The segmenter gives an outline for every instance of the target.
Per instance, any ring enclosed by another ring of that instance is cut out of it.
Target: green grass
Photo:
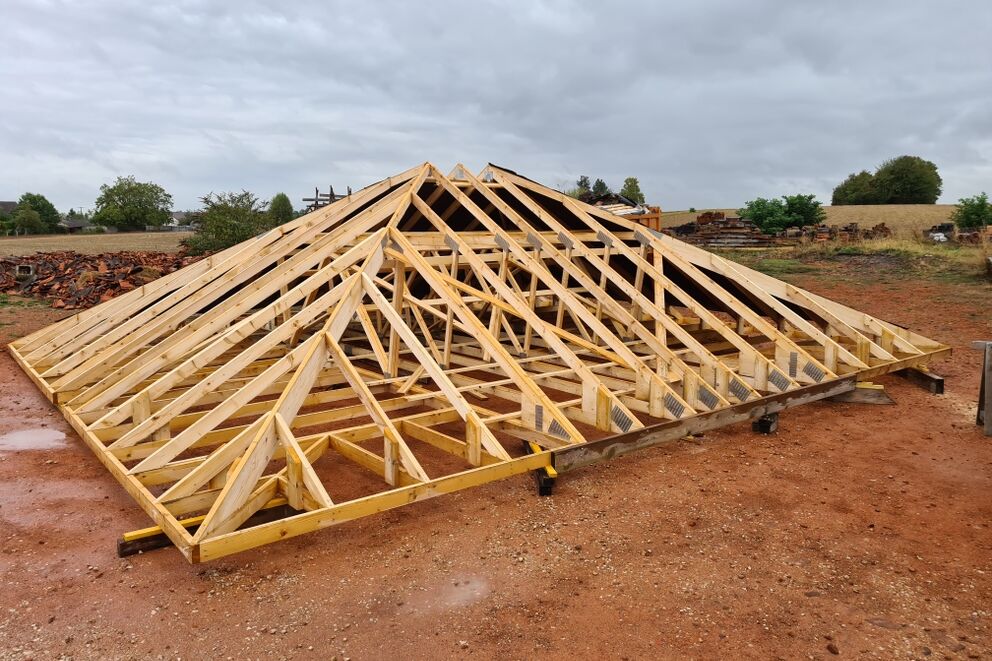
[[[797,246],[754,250],[719,251],[721,255],[772,276],[786,279],[793,274],[817,273],[826,277],[849,281],[889,282],[906,278],[928,278],[943,282],[957,284],[987,284],[984,263],[991,247],[978,245],[936,244],[914,239],[877,239],[850,243],[829,242],[802,244]]]
[[[13,298],[7,294],[0,293],[0,308],[26,308],[44,306],[48,306],[49,302],[41,299],[22,298],[18,296]]]
[[[776,276],[803,273],[811,273],[819,270],[816,266],[791,258],[777,258],[763,258],[758,260],[751,265],[754,269],[771,276]]]

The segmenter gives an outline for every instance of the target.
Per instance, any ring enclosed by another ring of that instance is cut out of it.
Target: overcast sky
[[[92,206],[100,184],[128,174],[163,185],[173,196],[175,209],[192,208],[205,192],[248,189],[265,198],[284,190],[298,207],[315,185],[358,188],[429,159],[446,171],[460,160],[477,172],[490,160],[557,188],[585,173],[619,188],[625,176],[638,176],[649,201],[670,209],[737,206],[754,197],[809,191],[828,202],[831,191],[847,174],[905,153],[935,161],[944,180],[943,203],[992,187],[992,2],[777,1],[649,2],[292,2],[277,10],[262,2],[35,2],[4,0],[0,6],[0,201],[28,191],[46,194],[60,209]]]

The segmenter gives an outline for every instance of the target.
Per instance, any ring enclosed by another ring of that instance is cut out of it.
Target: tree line
[[[574,187],[565,191],[567,195],[584,201],[588,201],[612,194],[613,192],[609,185],[602,179],[598,178],[590,185],[590,178],[582,174],[576,181]],[[618,194],[638,204],[644,204],[645,198],[639,186],[638,177],[627,177],[624,182]]]
[[[173,198],[163,187],[152,182],[140,182],[131,176],[117,178],[113,183],[102,185],[93,210],[84,214],[71,210],[63,216],[45,196],[37,193],[22,194],[11,214],[0,213],[0,229],[8,235],[66,233],[64,220],[85,219],[93,225],[123,231],[142,231],[171,223]],[[239,192],[211,193],[201,197],[201,209],[186,212],[185,224],[191,224],[197,233],[186,241],[191,252],[200,253],[222,249],[289,221],[303,213],[295,211],[288,196],[279,192],[266,202],[247,190]]]
[[[934,163],[917,156],[906,155],[884,161],[873,173],[866,170],[851,174],[833,190],[831,204],[837,206],[850,205],[921,204],[935,204],[942,191],[942,180]],[[812,194],[783,195],[780,199],[756,198],[737,211],[741,217],[750,219],[767,234],[790,228],[821,224],[827,217],[820,201]],[[963,229],[970,229],[992,225],[992,207],[986,194],[981,194],[960,199],[949,219]]]
[[[304,212],[296,212],[285,193],[278,193],[266,202],[247,190],[237,192],[209,193],[201,198],[201,209],[187,212],[185,222],[197,230],[185,243],[190,252],[197,254],[223,249],[296,218]],[[872,173],[865,170],[850,175],[833,190],[832,204],[934,204],[940,195],[942,182],[935,164],[916,156],[902,156],[885,162]],[[94,225],[114,228],[120,231],[139,231],[149,227],[159,227],[171,221],[172,196],[156,183],[137,181],[133,175],[102,185],[92,213],[82,214],[70,209],[64,219],[85,218]],[[740,216],[751,220],[764,231],[770,233],[824,222],[826,215],[821,202],[812,194],[801,193],[772,199],[758,198],[747,202],[738,212]],[[11,214],[0,213],[0,229],[8,234],[36,234],[65,232],[62,215],[43,194],[23,193]],[[992,206],[983,193],[960,200],[950,219],[960,227],[966,229],[992,225]],[[583,174],[566,194],[590,202],[614,192],[600,177],[592,181]],[[646,201],[636,177],[626,177],[618,195],[640,204]]]
[[[885,161],[872,174],[865,170],[851,174],[833,190],[831,205],[935,204],[942,191],[942,180],[934,163],[917,156],[905,155]]]

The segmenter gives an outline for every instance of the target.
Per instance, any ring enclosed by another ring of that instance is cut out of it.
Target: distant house
[[[12,215],[18,204],[16,201],[0,201],[0,215]]]
[[[146,227],[146,231],[192,231],[191,223],[194,219],[194,215],[187,211],[174,211],[170,213],[170,219],[158,227]]]
[[[66,216],[60,223],[70,234],[81,233],[93,227],[89,220],[83,216],[80,215]]]

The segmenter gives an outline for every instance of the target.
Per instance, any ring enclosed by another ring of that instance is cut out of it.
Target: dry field
[[[174,252],[179,250],[181,240],[191,235],[184,232],[151,232],[147,233],[128,233],[73,235],[50,235],[7,238],[0,238],[0,255],[21,256],[41,252],[72,250],[80,253],[93,254],[108,252],[131,251],[149,251]]]
[[[826,206],[827,225],[845,225],[852,222],[856,222],[863,227],[869,227],[884,222],[892,229],[897,237],[906,238],[934,225],[947,221],[955,205],[852,205],[848,206]],[[693,221],[698,214],[710,209],[698,209],[696,213],[685,211],[666,212],[662,214],[662,227],[673,227]],[[736,209],[714,209],[729,214],[736,214]]]

